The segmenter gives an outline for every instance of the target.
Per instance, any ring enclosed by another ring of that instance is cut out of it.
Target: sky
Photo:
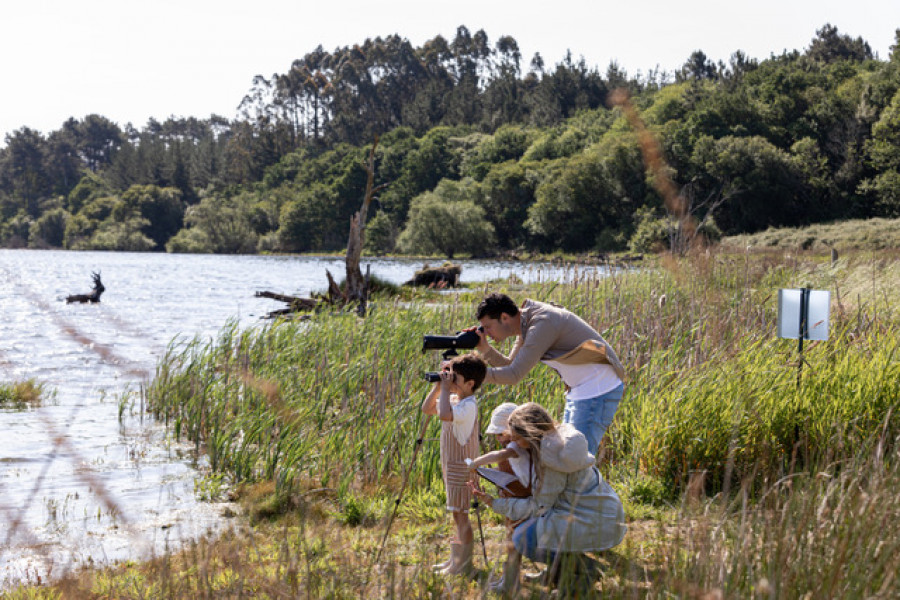
[[[680,67],[694,50],[702,50],[712,61],[726,61],[737,49],[758,60],[786,50],[804,50],[824,23],[835,25],[840,33],[865,39],[880,59],[887,59],[900,23],[900,0],[757,0],[753,3],[716,0],[633,0],[613,2],[606,0],[454,0],[447,2],[396,0],[30,0],[5,4],[0,22],[0,148],[9,134],[25,125],[46,135],[60,128],[65,120],[98,113],[124,127],[128,122],[140,129],[152,118],[222,116],[233,119],[255,76],[288,72],[292,62],[321,45],[328,51],[362,42],[367,38],[398,34],[418,46],[439,34],[451,41],[461,24],[473,33],[483,28],[491,44],[505,34],[517,39],[526,69],[535,51],[541,54],[548,68],[562,60],[567,51],[603,72],[612,60],[631,75],[657,69],[672,71]]]

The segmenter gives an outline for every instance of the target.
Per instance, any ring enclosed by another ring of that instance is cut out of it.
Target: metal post
[[[803,360],[803,345],[804,339],[808,334],[808,317],[810,289],[806,288],[801,288],[799,330],[798,341],[798,352],[799,356],[797,382],[798,389],[801,383]]]

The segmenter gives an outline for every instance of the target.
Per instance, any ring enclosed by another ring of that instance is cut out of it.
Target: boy
[[[482,384],[486,371],[486,365],[481,358],[473,354],[465,354],[442,364],[441,381],[436,383],[422,405],[423,413],[431,415],[437,415],[442,423],[440,443],[441,464],[447,500],[447,510],[451,512],[456,532],[455,540],[451,540],[451,557],[443,563],[434,566],[435,570],[444,574],[460,574],[471,571],[474,536],[468,513],[473,496],[468,484],[468,470],[465,460],[474,458],[479,454],[478,409],[474,393]]]

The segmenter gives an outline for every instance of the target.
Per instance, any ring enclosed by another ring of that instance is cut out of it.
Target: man
[[[519,308],[508,295],[495,293],[485,297],[478,306],[476,315],[483,328],[477,348],[491,367],[487,371],[485,382],[510,385],[520,382],[539,361],[558,371],[567,389],[563,422],[571,424],[587,438],[589,452],[596,453],[603,436],[610,424],[623,394],[625,373],[624,368],[613,350],[597,331],[574,313],[556,306],[528,299]],[[516,335],[517,340],[510,356],[505,356],[490,345],[487,336],[499,342]]]

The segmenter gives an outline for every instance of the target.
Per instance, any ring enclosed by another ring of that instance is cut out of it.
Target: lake
[[[161,425],[141,413],[139,391],[169,344],[199,336],[210,339],[231,319],[248,328],[260,324],[264,314],[283,307],[283,303],[253,296],[257,290],[304,296],[327,288],[326,268],[340,281],[344,275],[343,257],[229,256],[18,250],[0,250],[0,382],[36,379],[51,394],[40,407],[23,410],[0,409],[0,589],[19,581],[60,576],[75,566],[150,556],[223,526],[227,504],[199,501],[194,486],[206,463],[189,446],[169,440]],[[583,271],[555,265],[496,261],[456,261],[463,266],[462,282],[488,281],[514,274],[526,282],[568,279]],[[397,284],[409,280],[424,261],[405,259],[365,259],[373,274]],[[99,272],[106,289],[99,305],[65,304],[66,295],[91,291],[91,272]]]

